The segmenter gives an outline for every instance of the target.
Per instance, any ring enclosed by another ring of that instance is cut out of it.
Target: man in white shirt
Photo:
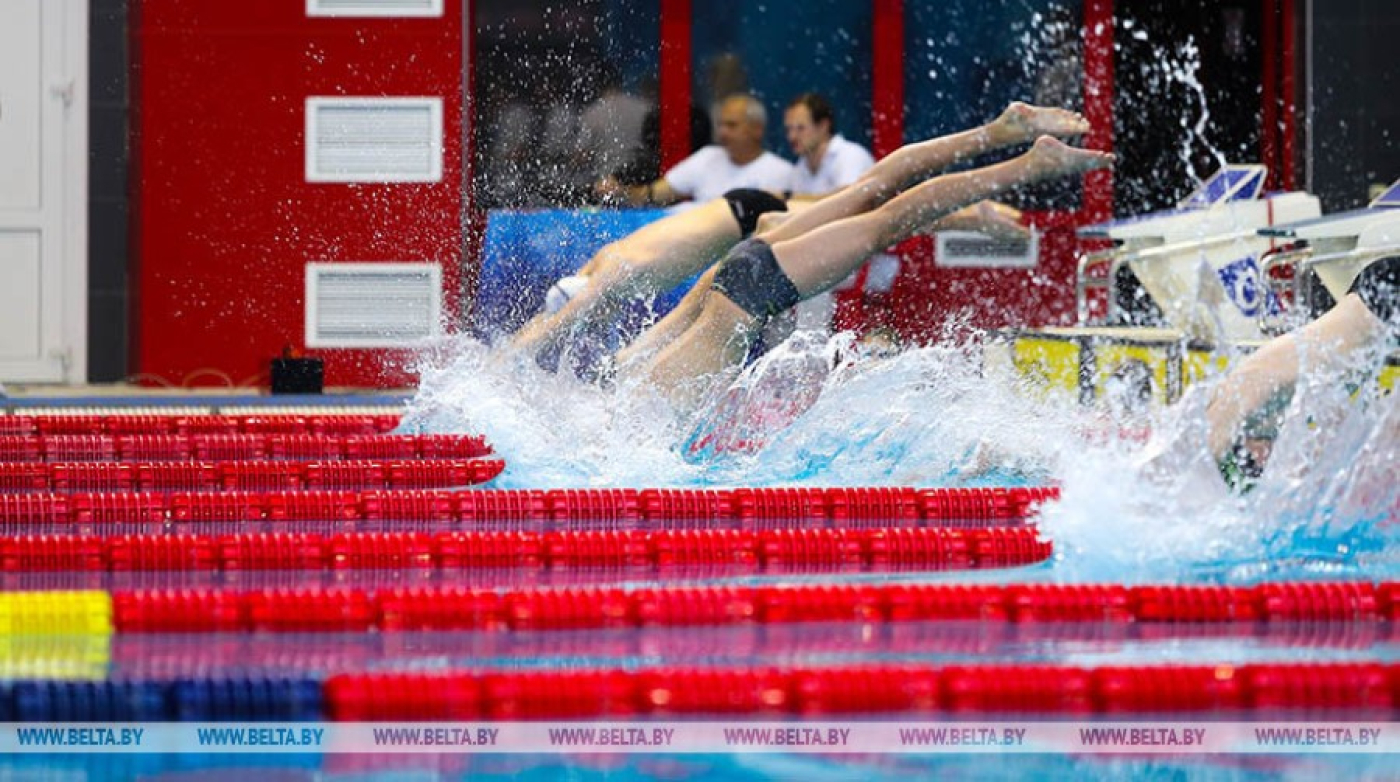
[[[784,123],[788,142],[798,158],[788,189],[795,196],[822,196],[840,189],[854,182],[875,164],[874,158],[868,150],[834,132],[834,112],[828,101],[816,93],[804,93],[793,100],[785,110]]]
[[[766,110],[757,99],[747,95],[735,95],[725,100],[721,109],[717,144],[703,147],[668,171],[662,178],[642,186],[624,186],[609,176],[595,185],[595,192],[605,200],[632,206],[667,206],[685,201],[697,204],[709,202],[734,189],[766,190],[777,193],[788,189],[793,169],[792,164],[763,149],[763,136],[766,123]]]
[[[784,116],[784,124],[788,143],[798,158],[787,190],[792,196],[811,198],[827,195],[855,182],[875,164],[874,157],[863,146],[847,140],[835,132],[834,112],[829,102],[819,94],[809,92],[799,95],[788,104]],[[857,283],[858,271],[830,292],[821,294],[799,304],[793,318],[773,320],[764,335],[764,343],[773,344],[784,339],[793,328],[804,330],[825,330],[830,327],[836,308],[834,293],[847,290]],[[889,291],[898,272],[899,260],[893,255],[882,253],[873,256],[869,263],[872,271],[865,277],[873,292]]]

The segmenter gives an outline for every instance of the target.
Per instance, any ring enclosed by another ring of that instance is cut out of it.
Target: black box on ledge
[[[324,361],[318,358],[276,358],[271,360],[271,394],[322,394],[324,387]]]

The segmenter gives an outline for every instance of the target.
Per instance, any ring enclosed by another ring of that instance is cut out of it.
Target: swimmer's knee
[[[767,212],[758,217],[755,234],[762,235],[770,232],[776,229],[784,223],[792,214],[788,212]]]
[[[597,255],[594,274],[600,285],[611,286],[624,285],[634,281],[641,276],[644,263],[632,253],[611,245]]]

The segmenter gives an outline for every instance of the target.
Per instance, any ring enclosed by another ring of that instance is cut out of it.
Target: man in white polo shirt
[[[791,164],[763,148],[763,137],[766,124],[766,112],[761,102],[749,95],[735,95],[725,100],[721,108],[717,144],[703,147],[668,171],[662,178],[642,186],[625,186],[610,178],[604,179],[594,188],[598,195],[606,200],[633,206],[667,206],[685,201],[692,205],[709,202],[734,189],[754,189],[780,193],[788,188],[794,170]]]

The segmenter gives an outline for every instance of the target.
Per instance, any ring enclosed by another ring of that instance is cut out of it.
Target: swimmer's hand
[[[627,202],[628,188],[612,176],[607,176],[594,184],[593,189],[594,194],[600,202],[606,205],[622,205]]]
[[[1227,478],[1223,478],[1221,468],[1207,450],[1199,427],[1188,426],[1180,429],[1159,430],[1132,460],[1133,470],[1147,483],[1165,490],[1184,501],[1183,507],[1205,507],[1223,500],[1234,487]]]

